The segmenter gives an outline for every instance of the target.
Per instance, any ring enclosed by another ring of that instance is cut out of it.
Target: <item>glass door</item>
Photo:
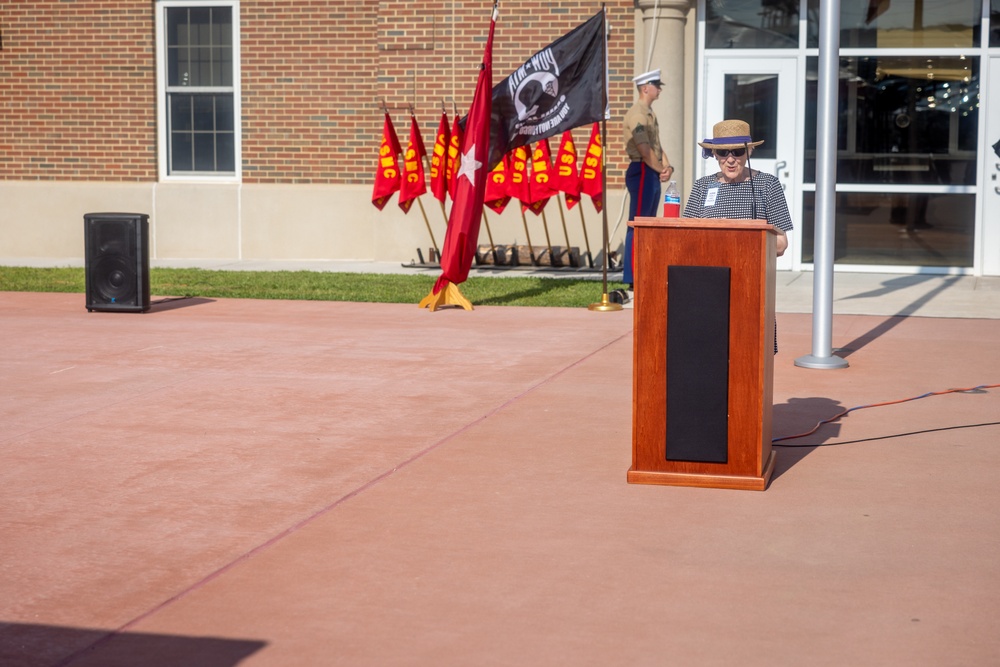
[[[789,235],[789,248],[777,263],[778,270],[799,269],[801,252],[801,223],[799,194],[801,179],[798,157],[802,154],[798,146],[797,99],[797,60],[793,58],[735,58],[731,56],[706,56],[705,101],[696,131],[700,137],[710,137],[715,123],[725,119],[737,119],[749,122],[754,141],[764,140],[764,144],[754,150],[750,163],[754,170],[774,174],[781,182],[796,230]],[[697,177],[715,173],[718,169],[718,163],[712,158],[702,160],[699,155]]]
[[[980,197],[982,222],[981,246],[983,250],[982,274],[987,275],[1000,275],[1000,56],[994,56],[989,60],[989,84],[985,91],[986,127],[986,139],[982,154],[984,162],[984,174]]]

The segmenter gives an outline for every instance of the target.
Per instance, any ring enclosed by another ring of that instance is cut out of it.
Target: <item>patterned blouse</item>
[[[793,230],[793,224],[780,182],[774,175],[753,171],[753,186],[749,180],[737,183],[723,183],[718,180],[719,174],[710,175],[697,180],[693,186],[684,209],[683,218],[765,219],[772,225],[787,232]],[[756,197],[756,209],[754,205],[754,193]]]

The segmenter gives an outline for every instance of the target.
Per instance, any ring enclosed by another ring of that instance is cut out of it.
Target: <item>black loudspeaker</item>
[[[124,213],[90,213],[84,215],[85,228],[86,306],[88,311],[147,312],[150,306],[148,215]]]

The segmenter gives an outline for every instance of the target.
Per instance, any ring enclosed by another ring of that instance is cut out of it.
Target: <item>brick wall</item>
[[[133,0],[108,1],[6,0],[0,6],[2,45],[0,52],[0,178],[8,180],[84,180],[139,181],[156,179],[154,30],[150,3]]]
[[[371,183],[382,126],[381,104],[385,101],[405,144],[411,105],[428,144],[432,143],[443,100],[451,117],[456,106],[463,115],[470,104],[488,28],[491,3],[450,0],[309,0],[302,1],[244,0],[240,3],[244,183]],[[0,7],[3,46],[0,56],[0,179],[151,181],[156,179],[156,111],[153,3],[148,0],[6,0]],[[592,16],[600,8],[596,2],[511,0],[502,3],[494,47],[494,84],[519,66],[525,58]],[[609,20],[614,29],[609,47],[612,117],[608,124],[611,185],[620,187],[624,155],[617,140],[618,120],[631,101],[633,1],[609,2]],[[589,136],[588,127],[574,133],[581,153]]]

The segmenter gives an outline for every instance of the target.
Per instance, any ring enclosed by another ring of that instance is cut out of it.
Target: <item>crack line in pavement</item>
[[[331,503],[289,527],[212,572],[166,600],[136,617],[87,646],[76,651],[57,663],[52,667],[64,667],[97,648],[162,610],[203,587],[245,561],[250,559],[336,508],[343,503],[357,496],[450,441],[505,409],[510,405],[569,371],[632,334],[629,330],[531,386],[492,409],[385,471]]]

